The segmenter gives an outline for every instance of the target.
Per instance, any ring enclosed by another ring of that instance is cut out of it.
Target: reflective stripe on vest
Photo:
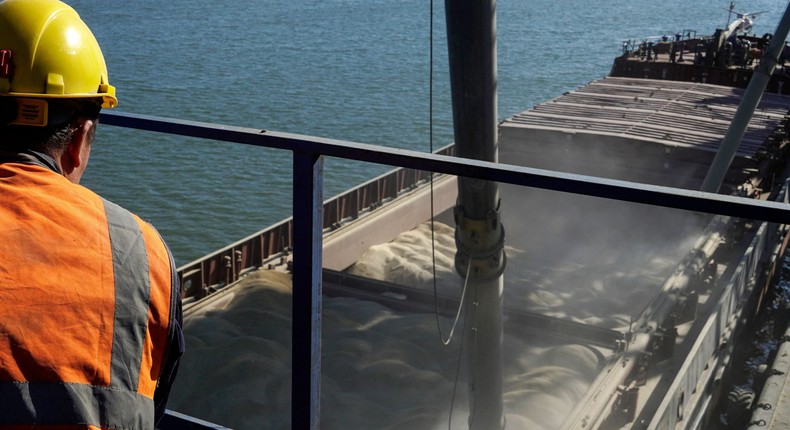
[[[111,368],[111,387],[137,392],[138,380],[140,372],[143,346],[146,334],[150,294],[149,266],[145,244],[140,227],[129,212],[117,205],[103,199],[109,230],[114,271],[115,303],[113,341]]]
[[[140,226],[129,212],[114,203],[102,199],[108,223],[114,274],[115,305],[110,387],[74,383],[0,382],[0,424],[88,424],[105,428],[122,429],[154,429],[154,405],[151,399],[137,393],[143,347],[146,337],[150,295],[149,263],[145,244]]]
[[[92,425],[116,429],[153,429],[154,406],[151,400],[137,393],[108,387],[100,387],[83,384],[56,383],[0,382],[0,424],[25,424],[32,423],[46,425]]]

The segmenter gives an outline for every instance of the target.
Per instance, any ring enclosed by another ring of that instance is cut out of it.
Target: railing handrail
[[[108,113],[102,112],[101,123],[130,128],[286,150],[306,154],[314,154],[487,180],[535,188],[685,210],[772,222],[784,223],[790,220],[790,207],[782,203],[757,200],[719,194],[582,175],[456,157],[395,148],[295,134],[127,113]]]

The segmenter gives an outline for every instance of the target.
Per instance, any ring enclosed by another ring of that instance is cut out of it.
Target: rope
[[[445,339],[441,323],[438,305],[438,292],[436,270],[435,226],[434,219],[434,183],[433,176],[431,173],[430,180],[430,206],[431,248],[434,303],[434,311],[439,335],[441,341],[444,346],[448,346],[452,339],[459,320],[466,294],[471,266],[471,261],[467,268],[467,273],[464,279],[464,284],[460,301],[449,335]],[[434,0],[430,0],[430,19],[429,30],[430,34],[429,53],[429,150],[433,154],[433,70],[434,64],[433,41],[434,30],[433,26],[434,16]]]
[[[448,346],[452,340],[463,306],[468,283],[470,264],[467,269],[467,274],[464,280],[464,286],[458,309],[447,339],[444,336],[439,313],[438,302],[438,292],[436,270],[435,226],[434,213],[434,182],[433,173],[430,176],[430,206],[431,248],[434,303],[434,311],[438,330],[441,342],[444,346]],[[434,19],[434,0],[430,0],[429,49],[429,150],[433,154],[433,76],[434,60],[433,45],[434,29],[433,25]]]
[[[444,346],[448,346],[451,341],[462,311],[466,295],[471,267],[471,262],[467,268],[467,272],[465,278],[459,305],[447,339],[444,338],[439,316],[438,302],[435,277],[434,280],[434,299],[436,320],[441,340]]]
[[[468,266],[460,301],[454,320],[447,338],[444,337],[438,305],[438,292],[436,270],[436,253],[435,240],[434,175],[430,174],[429,178],[430,186],[430,213],[432,270],[434,299],[434,311],[440,340],[444,346],[448,346],[452,339],[459,320],[465,299],[471,267],[471,261]],[[433,154],[433,90],[434,84],[433,80],[434,70],[434,0],[430,0],[429,50],[429,151]],[[452,420],[456,395],[460,376],[465,336],[462,336],[454,379],[448,418],[448,430],[452,429]]]

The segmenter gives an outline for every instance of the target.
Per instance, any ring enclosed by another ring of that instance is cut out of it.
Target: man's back
[[[114,108],[118,103],[98,41],[73,8],[58,0],[0,0],[0,244],[0,370],[0,427],[27,428],[33,425],[52,425],[61,428],[96,428],[151,429],[163,412],[184,346],[181,330],[180,289],[171,254],[156,230],[133,214],[78,185],[88,163],[101,108]]]
[[[153,428],[154,391],[163,367],[169,367],[166,345],[173,342],[178,301],[178,292],[168,251],[154,229],[118,206],[104,200],[89,190],[38,164],[0,163],[0,214],[0,241],[6,245],[0,251],[0,303],[7,308],[0,313],[0,384],[3,395],[0,404],[0,423],[21,423],[33,416],[37,423],[64,423],[95,416],[97,427]],[[55,406],[65,399],[82,399],[88,404],[77,408],[71,400],[62,408]],[[9,384],[19,390],[19,399],[8,394]]]

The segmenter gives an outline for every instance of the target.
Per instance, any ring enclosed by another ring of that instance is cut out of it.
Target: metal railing
[[[323,157],[334,157],[452,175],[469,177],[568,193],[779,223],[790,222],[790,208],[787,204],[620,181],[454,157],[442,155],[263,130],[121,113],[102,113],[101,122],[105,124],[144,130],[286,150],[293,152],[293,219],[290,227],[293,241],[292,376],[292,429],[318,429],[320,366],[320,314],[322,267],[322,236],[324,224],[323,185]]]

